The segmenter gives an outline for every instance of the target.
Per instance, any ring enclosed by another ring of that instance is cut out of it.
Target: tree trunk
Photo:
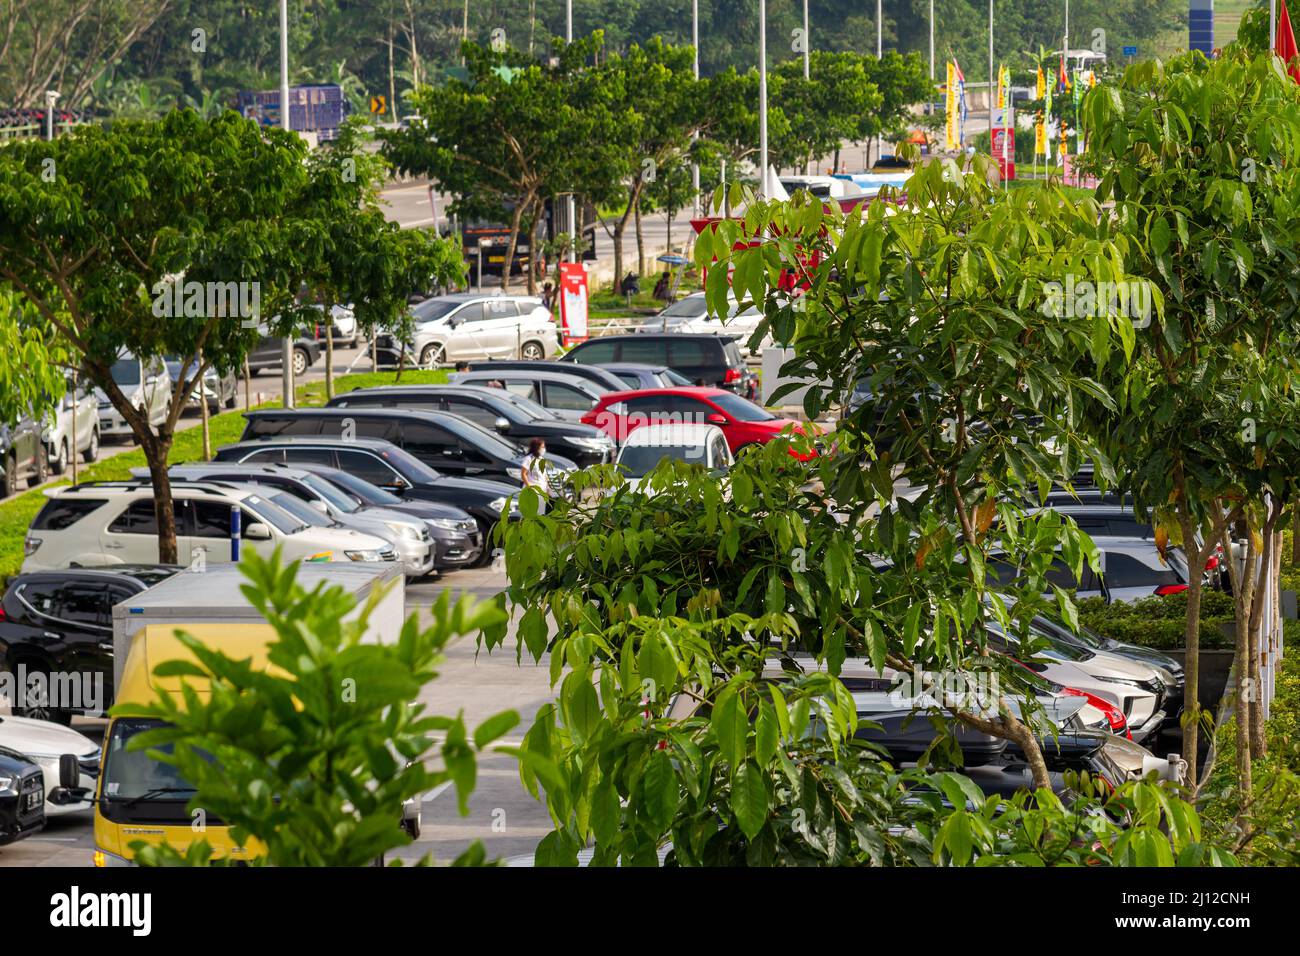
[[[1251,700],[1255,693],[1250,680],[1250,628],[1254,588],[1257,577],[1254,567],[1257,556],[1254,541],[1254,528],[1247,522],[1247,543],[1244,566],[1240,575],[1235,570],[1235,561],[1230,564],[1234,588],[1234,672],[1235,677],[1234,704],[1236,727],[1236,765],[1238,780],[1240,814],[1245,814],[1252,792],[1251,720]],[[1226,529],[1222,534],[1222,542],[1225,552],[1229,553],[1230,541]],[[1239,817],[1239,824],[1245,822]]]
[[[1199,631],[1203,576],[1195,572],[1199,550],[1195,543],[1196,530],[1191,517],[1185,510],[1185,504],[1180,504],[1178,515],[1183,535],[1184,546],[1191,557],[1185,630],[1185,679],[1183,728],[1183,758],[1187,764],[1187,783],[1194,795],[1198,783],[1198,755],[1200,714],[1199,695]]]
[[[171,564],[179,563],[173,498],[167,467],[167,458],[172,442],[150,434],[143,439],[137,435],[146,458],[154,493],[155,514],[158,526],[158,563]]]
[[[525,209],[531,203],[532,197],[531,193],[516,204],[512,214],[509,237],[502,267],[501,287],[504,292],[509,292],[510,275],[518,244],[520,227]],[[478,276],[480,285],[482,281],[482,276]]]
[[[202,375],[200,375],[198,384],[200,400],[203,461],[211,461],[212,453],[210,433],[210,416],[208,403],[203,384]],[[198,361],[202,367],[202,353],[201,348],[198,353]],[[220,375],[218,381],[218,398],[220,394]]]
[[[646,267],[642,212],[639,199],[634,209],[635,231],[637,250],[638,275],[645,276],[646,272]]]
[[[1261,655],[1273,622],[1263,620],[1264,605],[1273,590],[1274,577],[1271,566],[1278,556],[1276,527],[1282,508],[1275,502],[1265,522],[1261,566],[1254,585],[1247,634],[1247,646],[1248,678],[1253,692],[1249,700],[1251,753],[1257,759],[1265,753],[1266,745],[1263,723],[1263,689],[1261,681]]]
[[[333,326],[331,312],[331,304],[322,299],[321,305],[325,321],[326,342],[325,383],[327,400],[334,398],[334,357]]]
[[[642,187],[641,181],[638,177],[633,186],[624,212],[616,222],[612,234],[614,253],[614,283],[616,292],[621,292],[620,285],[623,274],[623,239],[627,225],[632,216],[634,208],[639,200]]]
[[[669,208],[666,212],[666,238],[667,252],[673,253],[672,235],[673,211]]]
[[[245,398],[245,411],[251,409],[251,370],[246,355],[243,361],[243,371]]]

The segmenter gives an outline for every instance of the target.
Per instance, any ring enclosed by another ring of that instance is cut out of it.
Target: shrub
[[[1106,605],[1102,598],[1090,598],[1078,602],[1080,623],[1103,635],[1120,641],[1163,650],[1183,648],[1188,599],[1183,595],[1171,595],[1164,597],[1153,597],[1137,602]],[[1220,628],[1225,623],[1230,625],[1234,619],[1232,598],[1222,591],[1206,590],[1202,596],[1200,631],[1202,649],[1232,649],[1233,639]]]

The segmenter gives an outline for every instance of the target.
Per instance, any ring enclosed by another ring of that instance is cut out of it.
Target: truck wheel
[[[67,468],[70,459],[67,440],[64,440],[59,443],[59,454],[50,460],[50,468],[53,474],[58,475],[62,475]]]
[[[98,457],[100,445],[100,434],[98,428],[93,428],[90,443],[83,455],[83,461],[86,463],[92,463],[96,461]]]

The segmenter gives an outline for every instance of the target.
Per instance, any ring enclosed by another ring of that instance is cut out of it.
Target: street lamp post
[[[767,115],[767,75],[766,52],[766,0],[759,0],[759,87],[760,109],[759,121],[760,183],[759,194],[760,198],[766,198],[768,189],[768,138]]]
[[[700,76],[699,61],[699,23],[698,0],[692,0],[692,31],[693,59],[693,72],[694,78],[697,82]],[[692,173],[692,185],[694,200],[695,218],[701,218],[700,173],[698,162],[693,161],[691,169]],[[698,130],[692,133],[692,141],[698,139]]]
[[[576,221],[576,205],[574,196],[571,192],[567,198],[566,215],[570,236],[568,255],[569,263],[577,262],[576,247],[579,232]],[[572,43],[573,37],[572,6],[572,0],[566,0],[566,44]]]
[[[58,91],[52,90],[45,91],[46,111],[46,134],[47,140],[52,141],[54,137],[54,108],[57,100],[62,96]]]
[[[809,5],[808,0],[804,0],[803,5],[803,62],[804,80],[810,80],[810,37],[809,14]]]
[[[988,110],[990,141],[990,153],[992,153],[996,89],[994,81],[994,45],[993,34],[994,0],[989,0],[989,40],[988,51],[989,55],[988,64],[989,90]]]
[[[288,19],[287,0],[280,0],[280,98],[281,124],[283,129],[290,130],[289,84],[288,63]],[[294,408],[294,377],[292,364],[293,352],[293,341],[291,330],[286,329],[282,341],[281,357],[282,366],[283,407]]]

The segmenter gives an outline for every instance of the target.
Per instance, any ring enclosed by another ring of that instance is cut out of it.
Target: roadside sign
[[[1135,57],[1138,52],[1137,46],[1123,46],[1123,55],[1126,57]]]
[[[565,343],[585,341],[589,337],[588,326],[588,285],[585,264],[579,263],[559,263],[560,279],[561,324]]]
[[[372,114],[379,115],[387,112],[386,99],[384,95],[377,95],[370,98],[370,111]]]

